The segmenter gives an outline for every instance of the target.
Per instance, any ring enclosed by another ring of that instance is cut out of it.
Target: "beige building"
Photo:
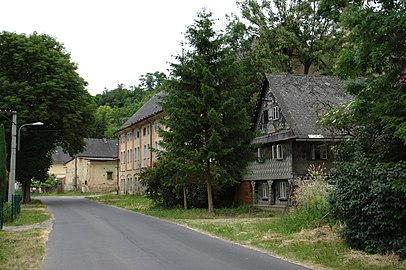
[[[52,164],[48,171],[48,174],[53,175],[54,175],[61,185],[62,191],[64,187],[66,179],[66,170],[65,163],[68,162],[71,158],[68,154],[63,152],[62,148],[59,147],[53,152],[52,157]]]
[[[158,104],[160,99],[165,94],[161,92],[152,97],[131,117],[121,126],[117,133],[119,140],[118,146],[119,156],[119,180],[118,185],[120,194],[142,194],[144,190],[140,182],[140,174],[141,168],[152,166],[156,158],[156,156],[152,149],[161,149],[159,144],[162,139],[157,132],[161,127],[160,120],[165,116],[161,106]]]
[[[118,151],[116,140],[94,139],[85,139],[86,145],[85,150],[74,157],[73,158],[66,154],[62,155],[62,149],[57,149],[53,155],[53,164],[49,170],[49,174],[54,174],[57,178],[61,180],[62,189],[66,191],[73,190],[80,190],[84,192],[102,192],[117,191],[117,155]],[[62,165],[60,161],[58,160],[66,159],[66,161]],[[65,155],[66,155],[70,158],[67,159]]]

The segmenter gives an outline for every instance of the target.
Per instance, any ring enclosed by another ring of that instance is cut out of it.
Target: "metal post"
[[[15,187],[16,167],[16,152],[17,122],[17,113],[16,111],[12,111],[12,116],[11,143],[10,167],[9,181],[8,198],[8,203],[12,202],[12,195],[14,195],[15,191]]]

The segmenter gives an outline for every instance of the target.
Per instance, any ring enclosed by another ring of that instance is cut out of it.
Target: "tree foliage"
[[[95,107],[92,98],[85,88],[86,83],[76,72],[77,67],[71,60],[70,55],[60,43],[52,37],[45,34],[34,33],[29,35],[6,32],[0,32],[0,108],[18,111],[18,125],[40,121],[44,123],[42,127],[32,126],[24,128],[20,135],[20,150],[17,155],[16,174],[16,179],[23,184],[24,202],[30,201],[29,191],[32,178],[43,179],[51,163],[51,152],[56,146],[60,146],[72,155],[82,150],[84,146],[84,138],[88,136],[89,128],[93,121],[93,114]]]
[[[114,138],[114,134],[125,121],[130,117],[153,95],[164,89],[167,79],[164,73],[156,71],[157,72],[147,74],[140,76],[138,86],[130,86],[128,89],[124,84],[119,84],[116,88],[111,90],[105,89],[102,94],[97,94],[94,99],[98,107],[95,113],[95,121],[90,136],[93,138]]]
[[[274,0],[270,1],[266,0],[257,1],[253,0],[243,0],[238,2],[241,9],[243,18],[249,22],[249,28],[255,41],[254,45],[260,47],[262,52],[266,54],[266,58],[271,62],[271,66],[280,72],[289,73],[302,73],[307,74],[312,70],[324,74],[331,74],[331,73],[337,50],[341,40],[341,31],[336,21],[326,13],[321,0],[313,0],[309,1],[299,0]]]
[[[170,160],[178,172],[176,176],[176,185],[182,186],[193,182],[200,183],[197,187],[204,185],[206,189],[206,195],[208,210],[213,212],[213,194],[218,194],[222,188],[235,185],[240,178],[248,158],[248,143],[251,136],[249,117],[244,102],[246,98],[239,84],[239,64],[235,56],[225,44],[224,37],[213,30],[213,23],[212,14],[205,11],[198,13],[198,17],[192,25],[187,28],[186,35],[187,45],[182,54],[176,57],[178,62],[172,64],[171,79],[166,95],[163,99],[162,106],[168,117],[162,122],[169,129],[161,132],[165,151],[161,154],[165,160]],[[196,189],[187,191],[193,194]],[[201,193],[195,195],[205,197]]]
[[[349,80],[346,90],[354,96],[354,100],[346,106],[330,112],[324,120],[334,128],[345,130],[354,135],[354,139],[337,147],[337,153],[334,176],[337,185],[331,204],[333,213],[345,224],[342,235],[353,246],[367,251],[384,253],[394,251],[402,258],[406,258],[406,220],[405,215],[406,193],[402,192],[406,186],[406,134],[405,129],[406,119],[405,58],[406,17],[404,1],[379,0],[381,1],[346,1],[340,9],[340,21],[345,32],[344,46],[339,55],[336,65],[337,74]],[[334,4],[331,9],[337,8]],[[324,1],[328,4],[332,1]]]

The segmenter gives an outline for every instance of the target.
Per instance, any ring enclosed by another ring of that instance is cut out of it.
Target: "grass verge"
[[[39,269],[45,253],[45,244],[48,238],[49,230],[44,228],[34,228],[20,231],[0,231],[0,269],[5,270],[35,269]],[[21,205],[21,211],[16,220],[12,222],[6,222],[4,226],[19,226],[30,225],[43,222],[49,219],[50,215],[43,204],[38,200],[34,200],[29,204]]]
[[[45,251],[45,245],[48,235],[47,229],[37,229],[39,228],[22,231],[18,231],[14,232],[10,231],[0,231],[0,265],[2,270],[38,269],[40,267]]]
[[[105,196],[88,198],[102,203],[112,205],[175,222],[214,236],[237,243],[254,248],[263,252],[316,269],[338,269],[348,270],[352,269],[369,270],[406,270],[406,262],[399,262],[396,255],[371,255],[350,249],[337,235],[337,226],[326,226],[301,230],[296,227],[289,227],[290,220],[279,213],[263,211],[250,207],[242,207],[230,209],[216,209],[214,213],[209,213],[204,209],[165,209],[154,206],[150,200],[142,196],[126,196],[109,195]]]
[[[20,214],[18,214],[16,219],[12,222],[11,223],[9,219],[6,219],[5,226],[16,226],[29,225],[43,222],[47,220],[51,217],[49,213],[46,209],[44,205],[38,200],[32,200],[30,204],[22,204],[21,206],[21,210]]]

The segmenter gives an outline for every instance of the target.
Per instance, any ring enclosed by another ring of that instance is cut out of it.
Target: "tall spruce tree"
[[[249,157],[249,148],[248,143],[251,137],[250,123],[244,102],[244,93],[240,85],[240,67],[234,53],[225,45],[224,36],[213,30],[214,21],[210,12],[202,10],[192,25],[188,27],[185,35],[186,41],[182,54],[176,57],[178,62],[172,64],[171,81],[162,105],[168,117],[163,121],[168,130],[161,132],[164,139],[163,145],[166,150],[163,154],[163,158],[171,160],[179,170],[178,175],[183,175],[178,181],[185,183],[192,181],[206,182],[207,190],[207,204],[209,213],[213,211],[213,188],[236,184],[240,178]]]

